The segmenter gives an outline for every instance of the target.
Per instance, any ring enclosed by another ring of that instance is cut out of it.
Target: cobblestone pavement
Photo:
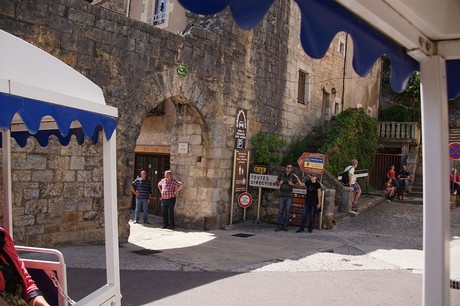
[[[410,204],[384,202],[354,217],[347,217],[331,230],[316,230],[312,232],[295,233],[296,227],[290,227],[289,232],[275,232],[272,224],[255,224],[249,222],[227,226],[225,230],[215,230],[204,232],[185,230],[178,228],[174,231],[161,229],[161,218],[151,216],[151,225],[131,224],[131,236],[128,243],[120,247],[120,269],[134,270],[140,268],[148,270],[190,271],[217,271],[238,272],[261,271],[322,271],[380,269],[408,269],[420,274],[423,267],[423,206]],[[103,246],[87,246],[62,248],[68,267],[104,268]],[[460,212],[460,208],[451,209],[452,220],[451,233],[451,277],[460,279]],[[96,259],[89,261],[79,255],[83,252]],[[237,238],[233,235],[253,235],[253,236]]]
[[[396,277],[407,282],[415,282],[413,286],[407,288],[411,295],[405,299],[402,292],[392,300],[382,293],[377,301],[387,301],[378,305],[386,305],[410,302],[410,306],[420,304],[421,298],[421,275],[423,268],[423,206],[405,203],[383,202],[353,216],[345,217],[333,230],[315,230],[311,233],[295,233],[296,227],[292,227],[286,232],[274,232],[274,224],[256,224],[252,222],[230,225],[225,228],[203,232],[177,228],[173,231],[161,228],[161,218],[150,216],[150,224],[131,224],[131,235],[128,243],[120,246],[120,266],[122,278],[122,292],[128,305],[139,305],[138,294],[132,290],[140,286],[162,286],[167,280],[178,285],[174,292],[152,292],[141,301],[154,301],[167,298],[165,305],[179,302],[175,296],[184,290],[188,290],[191,282],[216,286],[217,278],[231,282],[232,276],[238,275],[248,281],[246,274],[259,273],[262,279],[276,275],[278,279],[289,278],[289,273],[295,273],[295,277],[308,279],[309,273],[315,273],[326,286],[330,277],[378,282],[385,287],[385,280]],[[69,291],[78,299],[104,283],[104,246],[86,246],[62,248],[69,272]],[[450,265],[451,279],[460,279],[460,208],[451,209],[451,222]],[[460,305],[460,290],[451,289],[451,305]],[[356,305],[365,305],[365,301],[374,301],[371,293],[367,298],[356,304],[357,298],[349,300]],[[183,285],[179,279],[188,280]],[[148,275],[157,275],[152,280]],[[93,271],[89,275],[82,271]],[[368,290],[375,290],[370,284]],[[395,286],[405,286],[395,282]],[[259,293],[263,296],[263,287]],[[391,291],[396,288],[386,288]],[[293,299],[294,304],[299,300]]]

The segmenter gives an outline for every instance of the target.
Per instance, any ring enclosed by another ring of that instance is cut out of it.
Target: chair
[[[14,246],[18,252],[20,257],[29,273],[34,280],[38,287],[43,293],[45,298],[50,305],[67,306],[68,304],[66,267],[63,255],[60,251],[53,249],[40,248],[20,246]],[[47,257],[53,256],[57,257],[57,260],[50,260],[32,259],[38,253],[49,255]]]

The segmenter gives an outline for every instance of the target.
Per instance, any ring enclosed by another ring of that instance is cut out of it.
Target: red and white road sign
[[[239,195],[237,200],[240,207],[245,208],[249,207],[252,203],[252,197],[249,193],[245,192],[244,192]]]
[[[460,143],[456,142],[454,142],[449,144],[449,157],[454,160],[456,160],[460,159]]]

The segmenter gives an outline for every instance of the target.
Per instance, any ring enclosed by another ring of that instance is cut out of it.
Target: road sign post
[[[238,204],[238,205],[244,209],[243,214],[243,221],[245,221],[246,213],[246,208],[249,207],[252,203],[252,197],[249,193],[245,192],[244,192],[239,195],[237,200]]]

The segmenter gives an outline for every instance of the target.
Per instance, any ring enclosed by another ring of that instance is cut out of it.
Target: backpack
[[[349,185],[350,181],[349,180],[349,171],[351,168],[351,166],[348,166],[345,170],[341,175],[342,179],[341,180],[344,186],[345,185]]]

